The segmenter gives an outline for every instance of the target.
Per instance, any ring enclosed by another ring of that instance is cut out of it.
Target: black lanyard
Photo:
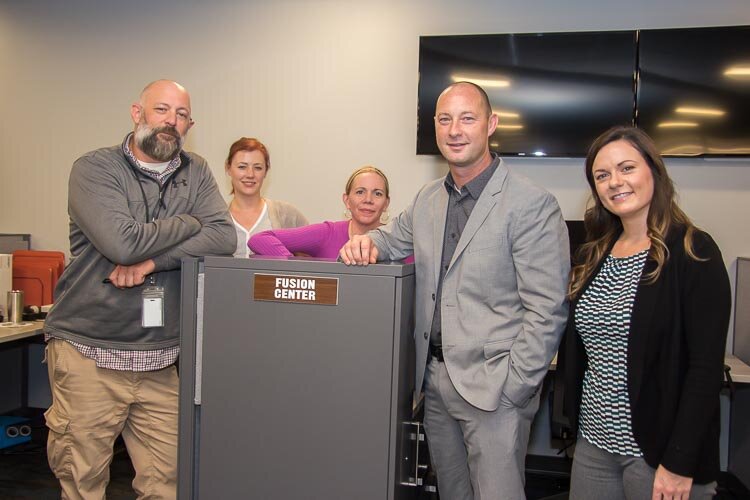
[[[164,201],[164,197],[170,178],[166,179],[165,183],[159,187],[159,197],[155,211],[152,219],[150,215],[150,211],[148,201],[140,178],[137,172],[133,170],[137,182],[141,192],[146,212],[146,222],[152,222],[156,220],[162,208],[166,208]],[[157,182],[154,178],[155,183]]]

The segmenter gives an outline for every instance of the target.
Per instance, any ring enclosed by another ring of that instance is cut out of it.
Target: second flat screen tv
[[[640,30],[639,49],[638,126],[644,129],[655,141],[661,153],[668,156],[729,156],[750,154],[750,26],[649,30]]]
[[[436,99],[444,88],[457,81],[467,80],[479,84],[488,94],[494,112],[499,115],[499,126],[490,139],[490,150],[506,156],[584,157],[589,145],[601,132],[614,125],[632,123],[634,112],[634,80],[636,57],[636,31],[594,32],[449,36],[422,36],[420,42],[417,154],[440,154],[435,140],[434,117]]]

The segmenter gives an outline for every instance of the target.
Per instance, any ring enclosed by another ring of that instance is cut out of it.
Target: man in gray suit
[[[348,264],[364,265],[381,260],[397,260],[414,253],[416,269],[416,391],[425,390],[425,426],[441,497],[445,500],[524,499],[524,463],[531,423],[539,404],[539,388],[558,345],[567,315],[565,295],[569,266],[567,231],[557,202],[551,194],[506,167],[500,158],[490,153],[488,143],[497,126],[497,116],[493,114],[486,93],[474,83],[462,82],[450,86],[438,97],[435,121],[437,143],[451,170],[447,176],[423,186],[409,207],[389,224],[362,236],[355,236],[341,250],[341,259]]]

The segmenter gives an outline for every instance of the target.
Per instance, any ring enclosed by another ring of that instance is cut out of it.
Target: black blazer
[[[694,482],[702,484],[716,480],[719,472],[719,434],[720,430],[719,393],[722,384],[725,346],[731,306],[731,296],[729,280],[720,250],[709,234],[697,230],[694,237],[694,250],[698,256],[708,260],[696,261],[686,255],[683,244],[684,227],[673,227],[669,232],[666,241],[670,256],[654,284],[639,283],[632,311],[627,358],[627,380],[634,436],[648,464],[655,468],[660,464],[673,473],[693,478]],[[582,383],[587,361],[582,342],[575,329],[574,321],[577,298],[571,302],[569,321],[561,345],[558,367],[565,377],[564,414],[576,430],[582,391]],[[655,262],[648,258],[643,275],[655,268]],[[583,289],[588,287],[601,266],[601,261]]]

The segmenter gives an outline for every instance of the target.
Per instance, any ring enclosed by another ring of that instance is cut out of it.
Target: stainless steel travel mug
[[[15,324],[19,324],[23,321],[24,293],[22,290],[12,290],[7,292],[8,321]]]

